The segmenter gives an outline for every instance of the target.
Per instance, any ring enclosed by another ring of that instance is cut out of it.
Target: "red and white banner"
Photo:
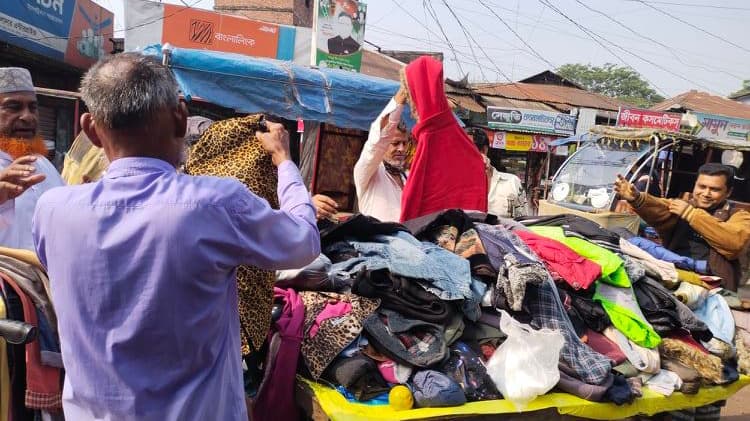
[[[635,108],[625,108],[621,107],[619,111],[616,125],[623,127],[650,128],[660,129],[677,132],[680,130],[680,124],[682,115],[678,113],[660,112]]]

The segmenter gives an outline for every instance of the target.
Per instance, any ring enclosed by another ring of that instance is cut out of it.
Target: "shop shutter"
[[[56,141],[57,135],[56,114],[56,108],[40,105],[38,109],[39,116],[38,125],[38,134],[45,140],[49,140]]]

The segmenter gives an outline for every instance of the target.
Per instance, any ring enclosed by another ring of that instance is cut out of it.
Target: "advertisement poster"
[[[488,126],[493,129],[500,129],[514,131],[529,131],[541,133],[563,135],[573,135],[576,127],[576,117],[568,114],[545,111],[515,108],[509,108],[490,106],[487,109],[487,114]]]
[[[352,0],[317,0],[317,13],[315,20],[313,49],[313,65],[329,68],[336,68],[350,71],[359,72],[362,60],[362,45],[364,41],[366,14],[366,4]]]
[[[679,132],[682,115],[678,113],[664,112],[659,112],[635,108],[623,108],[621,107],[618,114],[616,125],[623,127],[646,128],[655,128],[670,131]]]
[[[90,0],[1,0],[0,5],[0,39],[8,43],[47,57],[81,68],[87,68],[104,55],[112,51],[112,43],[114,20],[113,13]]]
[[[170,44],[176,47],[242,54],[249,56],[282,59],[289,59],[293,53],[294,39],[294,28],[284,28],[278,25],[186,6],[160,3],[142,0],[127,0],[125,14],[125,49],[129,51],[155,44]],[[280,55],[280,49],[285,52]]]
[[[728,117],[720,115],[708,114],[697,112],[692,113],[697,117],[698,123],[693,131],[693,135],[707,139],[736,140],[750,142],[750,120]]]

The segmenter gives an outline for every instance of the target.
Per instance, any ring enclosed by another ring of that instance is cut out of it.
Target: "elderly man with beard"
[[[52,188],[64,185],[63,180],[53,165],[44,157],[46,150],[43,139],[38,135],[38,119],[37,100],[30,73],[25,68],[0,68],[0,170],[0,238],[0,246],[34,250],[31,232],[32,216],[38,199],[43,193]]]
[[[406,178],[405,163],[410,142],[409,133],[401,121],[401,115],[408,96],[402,87],[388,104],[371,126],[368,139],[364,146],[360,157],[354,168],[354,179],[358,200],[359,209],[362,214],[374,217],[384,222],[396,222],[400,221],[401,203],[401,196]]]

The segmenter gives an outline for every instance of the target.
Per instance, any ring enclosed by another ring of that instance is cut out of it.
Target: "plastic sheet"
[[[637,399],[631,404],[619,406],[609,403],[595,403],[565,393],[552,393],[541,396],[529,403],[524,412],[529,412],[553,408],[557,408],[557,413],[598,420],[615,420],[630,417],[638,414],[651,415],[662,412],[701,406],[721,400],[725,400],[750,383],[750,377],[742,375],[738,381],[726,386],[703,387],[696,395],[687,395],[677,392],[669,397],[662,396],[646,387],[643,388],[643,397]],[[510,401],[498,400],[475,402],[456,407],[438,408],[424,408],[401,411],[396,411],[385,405],[377,407],[349,402],[338,392],[328,387],[300,378],[304,382],[310,387],[323,410],[332,421],[371,420],[375,421],[410,420],[467,415],[510,414],[518,412]]]

